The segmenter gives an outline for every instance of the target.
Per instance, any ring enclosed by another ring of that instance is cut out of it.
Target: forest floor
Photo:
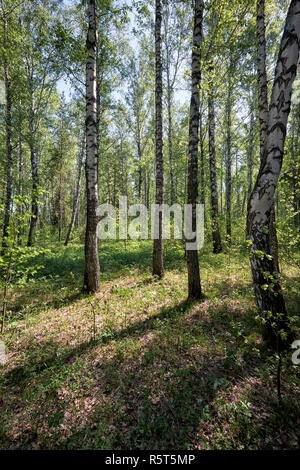
[[[0,449],[169,449],[286,449],[299,447],[300,415],[300,366],[293,366],[290,353],[283,361],[282,376],[282,403],[278,403],[276,383],[277,359],[262,345],[246,250],[239,247],[218,255],[211,255],[209,247],[200,252],[201,277],[205,299],[200,302],[190,303],[186,301],[187,289],[186,263],[181,245],[166,243],[166,274],[162,282],[151,278],[152,243],[145,242],[119,242],[102,244],[99,251],[101,266],[101,292],[92,298],[81,294],[84,261],[82,244],[74,244],[67,248],[52,244],[50,253],[38,257],[43,266],[34,280],[24,287],[11,290],[7,324],[4,336],[7,354],[7,364],[0,367]],[[295,267],[282,264],[283,284],[289,311],[296,315],[299,304],[300,281]]]

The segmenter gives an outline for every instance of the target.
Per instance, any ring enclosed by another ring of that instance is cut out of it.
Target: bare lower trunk
[[[78,163],[78,172],[76,188],[71,220],[67,235],[65,242],[65,246],[67,246],[70,240],[73,230],[75,223],[76,217],[79,207],[80,191],[80,187],[82,171],[84,156],[85,149],[86,145],[85,134],[82,142],[82,146],[79,154]]]
[[[265,145],[265,157],[262,162],[255,186],[251,195],[248,206],[247,228],[248,236],[251,242],[251,264],[255,293],[258,306],[264,325],[264,338],[271,343],[274,348],[281,349],[293,338],[288,320],[287,312],[278,277],[274,260],[270,252],[269,231],[272,208],[274,201],[274,194],[277,186],[283,160],[284,145],[291,100],[292,88],[296,74],[299,57],[300,39],[300,0],[292,0],[290,6],[281,43],[276,67],[268,118],[267,135]]]
[[[210,174],[211,203],[212,225],[213,253],[220,253],[222,250],[221,238],[219,229],[218,216],[218,193],[217,188],[216,165],[215,142],[215,116],[214,107],[213,90],[211,89],[208,95],[208,109],[209,131],[209,152]]]
[[[12,104],[11,83],[9,75],[9,67],[7,59],[5,57],[3,68],[4,68],[5,90],[5,119],[6,141],[6,194],[4,212],[3,235],[2,244],[2,248],[5,248],[7,246],[6,239],[8,235],[8,231],[10,220],[12,193],[12,164],[13,166],[12,157]],[[4,47],[6,47],[7,37],[7,24],[5,19],[4,24],[4,29],[3,33],[4,39]]]
[[[138,184],[138,199],[139,203],[142,203],[142,154],[140,149],[140,145],[138,145]]]
[[[200,149],[200,202],[201,204],[205,204],[205,191],[204,170],[204,145],[203,124],[203,104],[201,99],[200,106],[200,112],[199,127]]]
[[[170,180],[171,194],[170,201],[172,206],[175,202],[176,200],[175,189],[174,175],[173,162],[173,154],[172,135],[173,131],[172,126],[172,110],[171,106],[172,100],[172,91],[169,83],[170,79],[168,73],[168,95],[167,99],[168,105],[168,153],[169,151]]]
[[[247,190],[248,200],[249,200],[252,190],[253,167],[253,156],[254,134],[254,112],[252,102],[250,104],[250,125],[249,142],[247,164]]]
[[[3,248],[7,247],[6,239],[8,235],[8,231],[10,220],[11,207],[12,199],[12,167],[13,163],[12,158],[12,114],[12,106],[11,85],[8,68],[7,60],[4,61],[5,92],[5,96],[6,100],[5,107],[5,117],[6,139],[6,195],[4,211],[3,236],[2,243]]]
[[[293,135],[291,148],[292,166],[292,180],[293,196],[294,220],[295,227],[298,228],[300,224],[300,179],[299,144],[300,118],[300,104],[298,104],[296,108],[296,112],[294,116],[293,124]],[[295,134],[295,127],[298,130]]]
[[[188,170],[188,181],[187,185],[188,203],[192,205],[193,209],[192,214],[192,229],[196,232],[196,205],[198,201],[198,154],[199,132],[199,119],[200,97],[201,69],[201,54],[202,32],[203,4],[203,0],[195,0],[193,37],[192,60],[192,91],[190,105],[189,130]],[[187,258],[188,280],[188,284],[189,298],[195,299],[202,297],[198,254],[198,250],[187,250],[186,254]]]
[[[18,195],[22,197],[23,195],[23,186],[24,172],[23,151],[22,140],[21,131],[20,129],[19,142],[19,151],[18,172]],[[23,245],[22,244],[22,237],[24,233],[24,228],[22,223],[20,219],[18,223],[18,228],[17,241],[19,246]],[[23,204],[18,206],[18,211],[21,216],[22,215],[24,211]]]
[[[62,231],[63,215],[63,211],[62,194],[63,190],[62,189],[62,169],[60,169],[59,178],[59,189],[58,208],[58,238],[60,243],[61,241]],[[62,154],[61,157],[62,159]]]
[[[98,253],[97,225],[98,219],[97,215],[98,199],[98,136],[97,91],[97,38],[96,13],[96,0],[88,0],[88,29],[86,47],[87,54],[86,65],[86,164],[85,168],[86,172],[86,188],[87,214],[85,240],[85,262],[84,285],[84,290],[89,293],[94,293],[99,290],[100,274],[100,269]]]
[[[28,237],[27,246],[29,247],[34,245],[34,241],[37,225],[39,212],[38,201],[38,191],[39,185],[38,168],[37,155],[34,146],[33,142],[31,142],[30,145],[31,168],[32,180],[32,184],[31,215],[29,232]]]
[[[270,253],[274,261],[274,265],[276,273],[280,273],[279,265],[278,252],[278,241],[276,227],[275,225],[276,221],[275,210],[275,206],[274,201],[271,208],[270,218],[269,233],[269,235]]]
[[[163,166],[163,138],[162,115],[162,65],[161,42],[161,33],[162,11],[161,0],[156,0],[155,37],[155,62],[156,66],[155,75],[155,104],[156,122],[155,145],[156,169],[156,204],[163,204],[164,193],[163,190],[164,171]],[[158,238],[154,240],[153,253],[153,275],[160,277],[164,276],[163,255],[162,230],[162,213],[159,211],[158,230]]]
[[[232,184],[231,167],[232,163],[231,140],[231,124],[232,102],[232,79],[231,75],[232,63],[232,59],[230,56],[229,79],[228,88],[228,92],[226,106],[226,130],[227,134],[226,141],[227,148],[226,157],[226,238],[229,245],[231,242],[231,202]]]
[[[77,216],[77,228],[79,231],[80,227],[80,192],[79,195],[78,203]]]

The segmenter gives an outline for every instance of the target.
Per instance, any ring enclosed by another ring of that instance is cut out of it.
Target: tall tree
[[[73,206],[71,219],[66,238],[64,245],[67,246],[71,238],[75,223],[77,212],[79,211],[80,189],[81,179],[85,153],[86,143],[85,135],[84,135],[79,153],[78,158],[78,169],[76,186]]]
[[[217,180],[216,171],[216,162],[215,139],[215,118],[214,95],[213,85],[212,80],[212,76],[213,66],[211,65],[209,69],[210,71],[210,75],[208,97],[208,110],[209,132],[209,155],[210,177],[211,206],[212,228],[213,250],[214,253],[220,253],[222,250],[221,236],[220,233],[219,226],[218,201]]]
[[[97,215],[98,199],[98,136],[97,91],[97,42],[98,36],[97,29],[96,0],[88,0],[88,28],[86,46],[87,59],[86,60],[86,164],[85,168],[86,176],[86,196],[87,200],[86,217],[85,250],[84,290],[90,293],[94,293],[99,290],[100,274],[100,268],[98,252],[97,225],[98,219]]]
[[[161,0],[156,0],[155,5],[155,150],[156,172],[156,190],[155,201],[157,205],[162,205],[164,198],[164,176],[163,153],[163,133],[162,110],[162,40],[161,36],[162,10]],[[153,253],[153,274],[159,277],[163,277],[164,273],[163,256],[162,229],[162,212],[160,211],[156,213],[158,225],[158,238],[154,238]]]
[[[6,141],[6,193],[4,213],[3,232],[2,247],[6,248],[6,239],[8,235],[8,230],[10,219],[12,200],[13,179],[12,171],[13,167],[12,150],[12,89],[11,64],[9,46],[8,30],[11,22],[9,11],[10,5],[3,2],[1,5],[0,17],[2,25],[2,58],[1,58],[3,68],[5,87],[5,119]]]
[[[252,189],[253,169],[253,164],[254,142],[254,104],[253,102],[254,100],[250,93],[249,103],[250,113],[250,123],[249,138],[249,142],[247,156],[247,195],[249,201]]]
[[[268,115],[268,87],[266,63],[266,46],[265,23],[265,0],[257,0],[256,23],[257,45],[257,66],[258,88],[258,108],[259,112],[260,134],[260,148],[261,160],[263,163],[267,135]]]
[[[258,61],[257,65],[258,85],[258,99],[260,131],[260,153],[261,165],[263,165],[266,157],[266,149],[265,149],[267,137],[268,115],[269,110],[268,105],[268,85],[266,63],[266,48],[265,25],[265,0],[257,0],[257,17],[256,21],[257,33],[257,51]],[[275,209],[273,204],[271,211],[270,224],[269,228],[270,236],[269,238],[270,242],[270,252],[274,259],[276,269],[279,274],[278,251],[278,243],[275,225]]]
[[[229,244],[231,243],[231,209],[232,187],[232,173],[231,175],[232,165],[232,104],[233,96],[232,98],[233,86],[233,62],[232,51],[230,50],[229,64],[228,75],[227,96],[226,101],[226,237]]]
[[[276,348],[282,348],[291,338],[287,312],[278,276],[274,259],[271,255],[269,230],[274,194],[277,186],[283,160],[288,117],[289,116],[293,83],[296,75],[299,57],[300,41],[300,0],[292,0],[288,12],[279,51],[269,110],[265,146],[265,157],[262,162],[255,185],[248,203],[247,231],[251,244],[251,254],[250,259],[255,293],[259,311],[263,319],[264,325],[263,332],[264,338]]]
[[[200,150],[200,177],[199,181],[200,185],[200,203],[204,205],[205,203],[205,162],[204,141],[203,116],[203,93],[201,97],[200,95],[200,111],[199,128]]]
[[[149,74],[147,70],[147,65],[144,59],[144,51],[142,51],[139,57],[135,60],[132,59],[128,65],[129,90],[126,96],[126,100],[131,109],[132,118],[129,118],[129,123],[132,128],[136,145],[137,161],[137,189],[139,202],[142,203],[143,168],[145,151],[148,144],[152,127],[149,122],[149,113],[150,103],[148,90],[147,90],[145,77],[149,78]]]
[[[41,141],[41,126],[47,115],[49,103],[61,72],[57,66],[57,58],[54,45],[52,41],[53,29],[53,19],[58,7],[55,1],[50,1],[44,2],[27,2],[22,13],[21,19],[24,35],[23,45],[24,61],[24,81],[26,89],[26,101],[25,105],[28,123],[28,130],[26,134],[26,138],[30,151],[31,173],[32,183],[31,206],[31,215],[27,246],[33,246],[34,244],[39,214],[39,199],[40,177],[39,172]]]
[[[164,6],[163,13],[163,24],[164,28],[163,32],[164,50],[164,66],[166,77],[166,102],[168,121],[167,129],[168,137],[169,174],[170,178],[170,201],[171,205],[175,203],[176,199],[176,194],[174,168],[173,133],[173,118],[174,96],[174,89],[178,74],[186,52],[185,41],[187,34],[186,16],[187,18],[186,6],[183,7],[178,1],[168,2],[170,1],[163,1]]]
[[[196,206],[198,199],[198,154],[199,132],[200,87],[201,77],[201,54],[202,32],[203,8],[203,0],[195,0],[194,13],[193,41],[192,48],[192,89],[190,105],[189,128],[188,170],[188,180],[187,184],[188,204],[192,204],[192,228],[195,233],[197,225]],[[201,298],[202,294],[199,267],[198,250],[187,250],[188,287],[189,298]]]

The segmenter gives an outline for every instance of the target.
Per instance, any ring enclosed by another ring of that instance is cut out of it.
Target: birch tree
[[[212,64],[209,69],[210,71],[209,87],[208,96],[208,110],[209,132],[209,156],[210,178],[211,206],[212,228],[213,250],[214,253],[220,253],[222,250],[221,236],[220,234],[218,216],[219,218],[218,209],[218,194],[217,187],[216,164],[215,137],[215,112],[213,91],[212,74],[213,66],[212,68]]]
[[[257,0],[257,16],[256,20],[257,36],[257,47],[258,61],[257,65],[258,71],[258,103],[259,113],[260,135],[260,153],[261,165],[263,165],[266,157],[265,149],[267,136],[268,114],[269,111],[268,106],[268,85],[266,63],[266,48],[265,25],[265,0]],[[276,269],[279,274],[278,253],[278,243],[275,225],[275,209],[273,204],[271,212],[269,231],[270,235],[269,239],[270,241],[270,252],[274,259]]]
[[[24,61],[24,82],[26,89],[26,111],[28,123],[28,130],[26,134],[26,138],[30,151],[31,173],[32,182],[31,203],[31,217],[27,245],[32,246],[34,245],[39,213],[39,195],[40,183],[39,166],[41,143],[41,125],[47,114],[50,100],[61,72],[57,66],[57,59],[54,45],[51,40],[52,30],[52,15],[56,8],[55,3],[42,5],[31,3],[26,5],[21,17],[22,24],[24,35],[23,47]]]
[[[8,40],[9,16],[4,4],[2,4],[1,13],[2,41],[2,55],[1,60],[3,68],[5,91],[5,120],[6,142],[6,193],[4,213],[3,232],[2,247],[6,248],[6,239],[8,235],[8,230],[10,219],[12,196],[13,183],[12,176],[13,159],[12,158],[12,89],[10,55]]]
[[[64,245],[67,246],[71,238],[74,227],[77,214],[79,210],[80,190],[81,179],[83,166],[84,162],[84,158],[86,146],[86,144],[85,133],[82,140],[82,142],[81,147],[79,151],[78,160],[77,180],[76,184],[74,201],[73,206],[71,219],[66,238]]]
[[[193,209],[192,214],[192,228],[195,233],[196,229],[196,205],[198,201],[198,154],[199,132],[199,119],[200,97],[201,67],[201,54],[202,32],[203,4],[203,0],[195,0],[194,13],[193,41],[192,50],[192,91],[190,103],[189,130],[188,165],[188,179],[187,186],[188,204],[191,204]],[[188,292],[189,298],[201,298],[202,294],[199,267],[198,250],[187,250],[188,288]]]
[[[97,91],[97,40],[98,36],[97,29],[96,4],[96,0],[88,0],[88,28],[86,46],[87,59],[86,60],[86,163],[85,167],[86,179],[86,201],[87,206],[86,219],[85,246],[85,262],[84,285],[84,290],[90,293],[94,293],[99,290],[100,274],[100,267],[98,253],[97,226],[98,218],[96,213],[98,205],[98,136]]]
[[[162,40],[161,36],[162,14],[162,9],[161,0],[156,0],[155,5],[155,151],[156,173],[156,190],[155,201],[157,205],[162,205],[164,198],[164,176],[163,153],[163,133],[162,110]],[[153,274],[161,278],[164,274],[163,255],[162,230],[162,212],[160,211],[156,213],[158,225],[158,238],[154,239],[153,252]]]
[[[254,122],[255,124],[254,107],[253,98],[250,93],[249,103],[250,113],[250,122],[249,139],[249,143],[247,155],[247,195],[249,201],[249,199],[252,191],[253,179],[253,164],[254,142]]]
[[[184,59],[184,55],[186,51],[186,46],[185,42],[187,36],[186,13],[186,6],[182,7],[178,1],[170,2],[165,0],[163,11],[163,31],[164,53],[164,64],[166,84],[166,104],[168,120],[167,130],[168,134],[168,149],[169,165],[170,187],[170,202],[172,206],[176,201],[176,194],[174,168],[173,135],[173,118],[174,96],[174,89],[179,72]]]
[[[270,105],[268,112],[268,120],[265,145],[265,156],[262,162],[257,179],[248,204],[247,231],[251,246],[251,254],[250,258],[255,294],[260,314],[264,325],[263,330],[263,337],[275,347],[281,348],[291,339],[292,335],[290,331],[287,312],[276,268],[275,261],[270,252],[270,238],[269,231],[272,207],[274,200],[274,193],[277,186],[284,155],[284,146],[291,101],[293,83],[296,75],[299,57],[300,39],[300,0],[292,0],[289,8],[281,41],[275,73]]]
[[[233,62],[232,53],[230,49],[229,67],[228,72],[227,96],[225,109],[226,117],[226,238],[229,245],[231,242],[231,210],[232,188],[232,122],[232,106],[233,80]]]

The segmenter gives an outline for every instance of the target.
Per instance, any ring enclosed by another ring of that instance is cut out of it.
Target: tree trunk
[[[217,188],[216,165],[215,142],[215,119],[214,102],[212,84],[210,84],[210,89],[208,95],[208,109],[209,131],[209,152],[210,174],[211,203],[212,225],[213,253],[218,253],[222,252],[221,236],[220,235],[218,219],[218,193]],[[209,70],[212,71],[212,68]]]
[[[259,112],[260,134],[260,147],[261,165],[264,165],[265,153],[265,148],[267,135],[268,115],[268,90],[267,83],[266,60],[266,48],[265,25],[265,0],[257,0],[257,10],[256,27],[257,43],[258,47],[257,52],[258,61],[257,63],[258,71],[257,69],[258,85],[258,106]]]
[[[96,0],[88,0],[88,29],[86,45],[87,58],[86,61],[86,163],[85,167],[86,175],[86,188],[87,210],[85,241],[85,262],[84,285],[84,290],[89,293],[94,293],[99,290],[100,274],[100,269],[98,253],[97,225],[98,219],[97,215],[98,199],[98,134],[97,93],[97,41],[98,37],[96,21]]]
[[[232,184],[231,165],[232,165],[231,142],[231,124],[232,102],[232,88],[233,90],[232,81],[232,58],[230,55],[230,63],[228,75],[228,91],[226,105],[226,130],[227,134],[226,139],[226,144],[227,148],[226,155],[226,237],[228,244],[231,244],[231,204]]]
[[[266,156],[266,149],[265,149],[267,137],[268,115],[269,111],[268,106],[268,90],[267,83],[266,60],[266,48],[265,25],[265,0],[257,0],[257,23],[258,65],[258,92],[260,132],[260,151],[261,167],[264,165]],[[270,219],[269,234],[270,252],[274,259],[276,270],[279,274],[278,251],[278,243],[275,225],[275,213],[274,206],[272,206]]]
[[[196,205],[198,201],[198,154],[199,132],[200,87],[201,79],[201,54],[202,32],[203,4],[203,0],[195,0],[194,15],[193,41],[192,54],[192,91],[190,105],[189,133],[188,168],[188,181],[187,186],[188,200],[188,204],[192,204],[192,230],[196,231]],[[198,254],[198,250],[187,250],[188,287],[189,294],[189,298],[196,299],[202,297]]]
[[[141,148],[140,135],[138,134],[137,144],[138,156],[138,197],[139,203],[142,203],[142,152]]]
[[[12,158],[12,104],[11,83],[9,75],[9,67],[7,59],[5,57],[4,61],[4,65],[5,93],[5,117],[6,139],[6,194],[4,212],[3,234],[2,245],[3,250],[7,246],[6,239],[8,235],[8,231],[10,220],[12,192],[12,167],[13,163]],[[6,48],[7,38],[7,24],[4,20],[4,48]],[[7,52],[5,49],[5,55]]]
[[[161,35],[162,9],[161,0],[156,0],[155,7],[155,63],[156,67],[155,74],[155,122],[156,126],[155,137],[156,176],[156,204],[163,205],[164,193],[163,183],[164,181],[163,154],[163,137],[162,114],[162,70]],[[164,274],[163,257],[162,228],[162,214],[160,210],[158,217],[158,238],[154,239],[153,254],[153,274],[161,278]]]
[[[79,208],[80,190],[81,177],[84,158],[84,153],[86,145],[86,140],[84,135],[81,148],[79,155],[78,162],[78,170],[77,181],[74,200],[71,220],[68,231],[66,239],[64,245],[67,246],[70,240],[73,230],[75,223],[77,213]]]
[[[58,239],[60,243],[61,241],[62,234],[63,214],[63,186],[62,188],[63,183],[62,172],[62,168],[60,169],[59,178],[59,192],[58,211]],[[61,154],[61,158],[62,160],[62,156]]]
[[[173,149],[172,140],[173,136],[172,135],[173,131],[172,126],[172,91],[170,83],[169,68],[169,63],[167,66],[167,98],[168,120],[168,150],[169,156],[170,176],[170,180],[171,194],[170,201],[172,206],[176,202],[175,187],[174,177],[173,160]]]
[[[19,151],[18,172],[18,195],[22,197],[23,195],[23,185],[24,173],[23,152],[22,139],[21,128],[19,131]],[[24,229],[21,220],[20,220],[18,224],[18,230],[17,241],[19,246],[23,245],[22,244],[22,237],[24,233]],[[18,207],[18,211],[20,215],[22,215],[24,211],[23,204]]]
[[[38,198],[39,181],[37,151],[36,152],[35,137],[36,132],[35,123],[35,114],[33,98],[33,80],[32,75],[29,79],[30,100],[31,100],[30,106],[29,121],[29,139],[30,155],[31,165],[32,185],[31,208],[31,215],[27,246],[30,247],[34,245],[34,241],[37,225],[39,213]]]
[[[262,162],[255,186],[251,195],[248,206],[247,229],[248,236],[251,242],[251,254],[250,258],[256,299],[260,313],[264,323],[263,335],[266,340],[271,343],[274,348],[280,349],[286,346],[292,339],[286,308],[282,293],[274,260],[270,252],[269,231],[272,208],[274,201],[274,195],[278,182],[283,160],[284,145],[291,100],[293,82],[296,76],[300,44],[300,0],[292,0],[290,5],[282,38],[276,68],[268,119],[264,158]],[[286,334],[286,340],[281,334],[282,330]]]
[[[203,124],[203,99],[201,99],[200,106],[200,112],[199,127],[200,149],[200,203],[204,205],[205,203],[205,191],[204,170],[204,145]]]
[[[34,245],[34,240],[37,224],[39,212],[38,201],[38,190],[39,186],[38,167],[37,154],[33,142],[33,138],[31,138],[30,147],[31,170],[32,176],[32,192],[31,211],[31,215],[29,232],[28,237],[27,246],[30,247]]]
[[[248,200],[249,200],[252,190],[253,165],[253,157],[254,135],[254,111],[253,106],[252,97],[250,97],[250,123],[249,142],[247,164],[247,190]]]
[[[294,215],[294,220],[295,228],[298,228],[300,224],[300,175],[299,152],[299,141],[300,119],[300,106],[298,103],[292,124],[293,128],[293,135],[291,148],[292,168],[292,175],[293,200]],[[295,127],[297,131],[295,133]]]

